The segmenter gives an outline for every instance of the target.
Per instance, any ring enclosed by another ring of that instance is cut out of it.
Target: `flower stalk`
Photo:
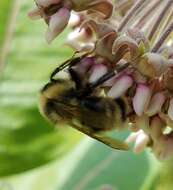
[[[165,41],[169,36],[172,32],[173,30],[173,21],[163,33],[160,37],[156,44],[154,46],[152,50],[152,52],[157,52],[158,51]]]
[[[172,35],[173,29],[173,13],[172,8],[173,4],[172,0],[163,1],[159,0],[125,0],[121,1],[101,0],[36,0],[37,8],[30,12],[29,16],[33,18],[40,17],[48,24],[48,29],[46,38],[49,43],[61,33],[68,26],[72,12],[76,14],[75,20],[71,26],[73,32],[66,42],[71,47],[81,53],[88,52],[74,68],[89,84],[95,84],[96,92],[98,87],[104,94],[110,98],[116,99],[122,97],[126,99],[129,107],[130,113],[127,117],[128,122],[127,129],[133,129],[133,133],[128,137],[127,142],[135,142],[134,150],[137,154],[148,146],[159,160],[167,159],[173,156],[173,152],[171,148],[173,144],[173,89],[172,85],[173,79],[173,39]],[[167,126],[171,126],[171,132],[165,135],[164,130],[166,130]],[[97,84],[97,80],[107,74],[110,73],[102,81]]]

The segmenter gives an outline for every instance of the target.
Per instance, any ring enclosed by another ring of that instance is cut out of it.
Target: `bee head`
[[[74,88],[74,83],[69,80],[56,80],[45,85],[41,91],[40,98],[40,106],[39,104],[41,114],[50,121],[55,124],[62,123],[68,123],[74,116],[76,108],[77,102],[76,102],[74,97],[75,97],[73,92],[75,91]]]

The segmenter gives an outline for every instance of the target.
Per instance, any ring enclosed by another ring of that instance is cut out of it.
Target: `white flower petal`
[[[143,151],[147,145],[149,141],[149,139],[148,135],[147,135],[143,132],[141,132],[138,136],[135,143],[134,150],[135,153],[139,153]]]
[[[151,97],[151,91],[149,87],[144,84],[139,84],[137,87],[135,95],[133,99],[133,106],[134,110],[138,116],[141,116],[148,105],[149,102]]]
[[[75,51],[81,52],[82,47],[82,43],[78,41],[72,40],[66,40],[64,44],[65,45],[66,45],[71,48]]]
[[[139,134],[139,132],[133,132],[127,137],[128,138],[124,141],[129,144],[130,143],[132,143],[136,141],[137,137]]]
[[[95,47],[94,43],[90,42],[88,43],[82,43],[81,46],[81,50],[79,51],[84,52],[89,52],[93,51]]]
[[[156,114],[161,111],[162,105],[163,105],[165,100],[165,96],[163,92],[159,92],[155,94],[154,95],[151,99],[149,104],[149,108],[148,106],[146,113],[148,116],[152,116]]]
[[[72,12],[69,20],[68,26],[70,27],[74,27],[80,23],[80,15],[79,15],[76,13]]]
[[[81,30],[80,28],[76,28],[74,31],[70,32],[68,36],[67,37],[67,41],[70,40],[80,40],[84,41],[84,40],[88,39],[88,35],[87,37],[86,33],[84,29]]]
[[[132,86],[133,82],[132,78],[130,76],[126,75],[122,76],[119,78],[117,80],[110,90],[109,89],[108,96],[112,98],[117,98],[124,94],[128,89],[129,88]]]
[[[96,64],[94,65],[93,65],[91,70],[92,70],[91,74],[89,78],[89,82],[92,83],[99,79],[101,77],[105,74],[107,73],[107,67],[105,65],[101,64]]]

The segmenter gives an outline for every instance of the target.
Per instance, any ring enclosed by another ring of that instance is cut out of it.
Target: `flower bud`
[[[117,98],[124,94],[132,85],[133,83],[133,81],[131,77],[127,75],[125,75],[120,77],[116,80],[116,82],[115,83],[109,91],[108,93],[108,97],[115,98]]]
[[[154,94],[151,99],[148,107],[145,113],[149,116],[152,116],[156,114],[161,111],[162,105],[163,105],[166,98],[163,92],[157,92],[159,93]]]
[[[96,64],[92,66],[91,70],[91,74],[89,78],[89,82],[92,83],[99,79],[101,77],[105,74],[107,73],[107,67],[105,65],[101,64]]]
[[[146,147],[149,142],[150,138],[149,140],[149,136],[142,131],[141,130],[137,137],[135,142],[134,151],[136,153],[141,153]]]
[[[50,20],[49,21],[49,28],[46,34],[46,39],[48,43],[49,43],[62,32],[67,25],[68,23],[68,21],[70,17],[70,12],[69,10],[65,8],[60,8],[58,12],[51,16]]]
[[[138,116],[141,116],[148,105],[149,102],[151,97],[151,91],[149,87],[147,85],[143,84],[138,84],[135,95],[133,98],[133,107],[135,111]]]

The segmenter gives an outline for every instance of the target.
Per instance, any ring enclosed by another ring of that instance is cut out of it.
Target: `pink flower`
[[[73,31],[68,36],[66,43],[76,50],[80,53],[86,52],[81,60],[72,68],[79,74],[86,84],[93,84],[107,74],[112,74],[110,78],[103,82],[96,90],[98,96],[107,97],[111,99],[123,98],[127,107],[122,111],[127,111],[125,124],[127,129],[133,129],[133,133],[128,137],[127,142],[134,142],[134,152],[138,153],[148,147],[150,148],[157,158],[161,160],[173,157],[173,152],[172,148],[173,144],[173,68],[173,40],[171,35],[173,31],[173,23],[171,18],[167,12],[168,8],[172,6],[173,1],[162,2],[151,0],[149,3],[145,0],[137,0],[129,4],[129,0],[116,3],[114,9],[112,0],[36,0],[37,7],[28,14],[32,19],[43,18],[49,27],[46,33],[46,39],[48,43],[52,42],[69,24]],[[75,18],[73,23],[70,21],[71,11],[79,13]],[[169,125],[169,132],[166,131]]]
[[[88,13],[89,14],[97,12],[100,16],[102,19],[106,19],[110,17],[112,13],[113,9],[113,6],[110,0],[100,0],[102,1],[94,0],[46,0],[36,0],[36,2],[37,8],[35,8],[28,13],[28,16],[33,19],[39,18],[43,18],[48,25],[49,27],[46,34],[46,39],[48,43],[49,43],[59,35],[65,28],[68,24],[70,17],[71,10],[78,11],[87,11]]]

